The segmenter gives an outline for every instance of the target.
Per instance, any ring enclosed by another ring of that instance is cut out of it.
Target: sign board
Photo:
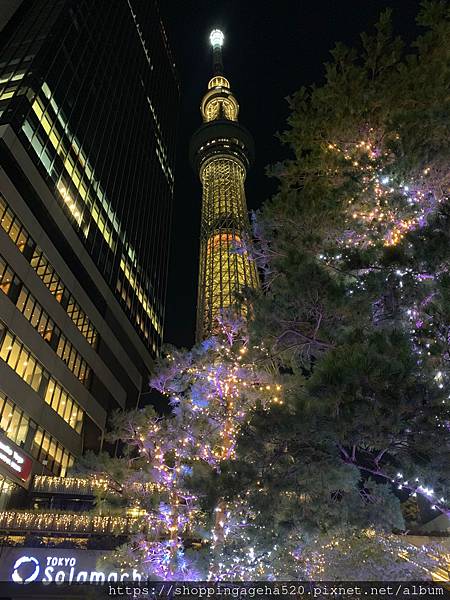
[[[116,570],[112,568],[97,568],[97,562],[109,552],[102,551],[69,549],[0,547],[0,582],[31,583],[63,583],[68,584],[83,583],[138,582],[146,580],[141,574],[134,569]]]
[[[11,441],[4,435],[0,435],[0,465],[4,467],[8,471],[23,482],[27,481],[30,475],[33,465],[33,461],[21,448]]]

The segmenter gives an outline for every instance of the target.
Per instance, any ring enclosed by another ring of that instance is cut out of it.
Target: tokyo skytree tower
[[[246,287],[255,288],[260,285],[255,263],[248,257],[247,250],[250,238],[250,226],[247,211],[244,183],[254,156],[254,147],[251,135],[238,121],[239,105],[230,88],[230,82],[223,76],[222,49],[224,34],[216,29],[209,35],[213,51],[213,75],[208,84],[208,90],[202,100],[200,108],[204,123],[191,137],[190,152],[191,163],[199,175],[203,190],[202,201],[200,255],[196,337],[198,342],[215,331],[221,311],[236,305],[236,294]],[[238,310],[242,316],[246,316],[247,306],[240,306]]]

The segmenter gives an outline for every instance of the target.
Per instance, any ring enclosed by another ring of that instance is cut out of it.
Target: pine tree
[[[337,44],[326,70],[326,84],[302,89],[290,99],[291,113],[283,139],[294,156],[270,169],[279,182],[279,191],[253,219],[258,242],[255,254],[264,275],[264,292],[253,297],[254,317],[250,325],[250,340],[265,346],[283,381],[285,405],[271,409],[270,417],[257,410],[242,431],[237,448],[237,457],[224,480],[222,492],[240,516],[242,499],[252,519],[243,543],[232,537],[215,552],[223,573],[270,571],[284,539],[298,544],[298,572],[302,572],[302,559],[319,539],[360,539],[360,532],[374,530],[376,535],[363,537],[365,545],[380,556],[388,547],[391,532],[405,529],[399,498],[422,496],[436,513],[449,514],[449,383],[450,373],[449,320],[450,211],[449,207],[450,141],[449,98],[450,70],[450,10],[445,2],[424,2],[416,22],[422,31],[410,48],[392,34],[390,11],[382,13],[374,35],[363,34],[361,48],[353,50]],[[248,561],[249,550],[261,559]]]

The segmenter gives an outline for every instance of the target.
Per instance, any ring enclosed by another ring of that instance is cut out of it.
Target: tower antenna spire
[[[223,75],[222,47],[224,42],[224,35],[222,31],[218,29],[214,29],[210,35],[210,42],[213,48],[213,75]]]

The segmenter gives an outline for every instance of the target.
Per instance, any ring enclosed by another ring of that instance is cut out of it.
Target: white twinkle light
[[[215,29],[211,32],[210,37],[210,41],[212,46],[215,47],[222,47],[224,42],[224,35],[222,31],[218,29]]]

